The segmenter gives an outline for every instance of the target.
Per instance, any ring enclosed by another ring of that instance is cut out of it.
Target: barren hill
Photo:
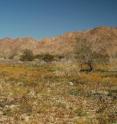
[[[68,54],[73,52],[75,46],[76,40],[77,39],[85,39],[90,43],[92,44],[93,49],[94,49],[100,52],[106,51],[111,57],[116,56],[117,56],[117,28],[107,27],[97,27],[93,29],[80,32],[69,32],[57,37],[52,38],[48,38],[41,40],[43,41],[38,41],[34,39],[29,37],[23,38],[15,38],[17,39],[8,38],[0,39],[0,58],[8,58],[12,56],[17,56],[21,54],[24,49],[30,49],[32,50],[34,54],[48,53],[55,54]]]

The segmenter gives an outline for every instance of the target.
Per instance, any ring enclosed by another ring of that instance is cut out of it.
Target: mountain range
[[[75,45],[76,45],[76,39],[86,39],[88,43],[91,43],[92,45],[91,47],[97,51],[102,52],[107,52],[109,56],[113,57],[117,56],[117,28],[115,27],[110,27],[100,26],[102,27],[98,27],[88,30],[76,32],[67,32],[62,35],[56,37],[50,38],[46,38],[42,40],[36,40],[30,37],[16,38],[17,39],[7,38],[0,39],[0,57],[1,59],[8,58],[12,56],[14,56],[15,59],[18,59],[23,50],[28,49],[32,50],[33,53],[36,54],[48,53],[53,54],[60,54],[64,55],[73,53]]]

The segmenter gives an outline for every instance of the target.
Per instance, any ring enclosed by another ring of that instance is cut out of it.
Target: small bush
[[[29,49],[25,49],[23,52],[23,53],[20,58],[21,61],[32,61],[34,59],[33,52],[30,50]]]

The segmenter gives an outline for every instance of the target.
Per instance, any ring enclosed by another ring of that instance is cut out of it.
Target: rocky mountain
[[[23,38],[15,38],[17,39],[8,38],[0,39],[0,58],[8,58],[12,56],[15,56],[15,58],[21,54],[24,49],[28,49],[32,50],[34,54],[48,53],[55,54],[69,54],[73,52],[76,43],[76,39],[86,39],[87,41],[87,42],[91,43],[93,49],[100,52],[106,51],[111,57],[116,56],[117,56],[117,28],[111,27],[106,27],[102,26],[104,27],[96,27],[96,28],[80,32],[72,32],[64,33],[63,35],[52,38],[46,38],[40,41],[38,41],[34,39],[29,37]]]

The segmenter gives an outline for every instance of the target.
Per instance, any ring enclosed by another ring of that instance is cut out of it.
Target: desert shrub
[[[102,52],[104,53],[98,52],[93,50],[90,43],[85,39],[81,40],[82,39],[77,39],[78,43],[77,41],[75,52],[76,56],[76,58],[80,64],[81,68],[80,71],[90,71],[94,70],[94,63],[103,63],[103,64],[108,62],[109,61],[109,57],[106,53]],[[85,67],[82,66],[86,65],[85,66]]]
[[[54,61],[54,56],[50,54],[46,53],[48,54],[43,55],[43,60],[46,62],[50,62]]]
[[[47,54],[36,55],[35,58],[37,58],[46,62],[50,62],[54,61],[54,55],[48,54],[50,53],[45,53]]]
[[[69,94],[73,96],[79,96],[81,91],[79,90],[73,89],[71,90],[70,90]]]
[[[46,62],[51,62],[55,60],[56,61],[58,61],[64,58],[64,56],[62,55],[54,55],[47,53],[45,54],[38,54],[34,56],[35,59],[44,60]]]
[[[74,111],[77,115],[78,116],[83,117],[81,116],[86,116],[87,114],[84,110],[83,112],[83,108],[78,108]]]
[[[24,53],[20,56],[20,60],[23,61],[32,61],[34,59],[33,52],[31,50],[27,49],[26,49],[22,52]]]
[[[55,55],[54,58],[55,56],[55,60],[60,60],[64,58],[64,55]]]
[[[33,57],[36,59],[42,60],[43,58],[43,54],[38,54]]]

